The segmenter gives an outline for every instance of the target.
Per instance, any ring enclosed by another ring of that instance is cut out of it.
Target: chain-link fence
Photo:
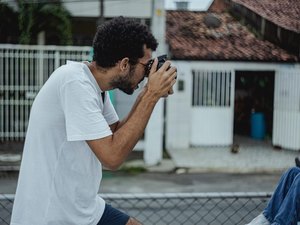
[[[136,218],[145,225],[177,225],[181,224],[188,225],[239,225],[247,223],[261,212],[266,205],[267,200],[271,197],[271,193],[175,193],[148,193],[144,194],[104,194],[100,195],[106,200],[106,202]],[[11,211],[13,203],[14,195],[2,195],[0,197],[0,224],[10,224]]]
[[[9,224],[10,222],[11,213],[13,204],[14,195],[6,195],[0,194],[0,225]]]

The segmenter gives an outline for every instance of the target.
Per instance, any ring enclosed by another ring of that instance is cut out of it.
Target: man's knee
[[[291,167],[293,168],[288,169],[286,173],[289,175],[287,176],[293,176],[294,177],[298,175],[299,173],[300,175],[300,168],[296,167]]]
[[[299,174],[295,176],[294,181],[295,184],[298,189],[300,189],[300,172]]]
[[[126,225],[143,225],[135,219],[130,217],[130,218],[127,223]]]

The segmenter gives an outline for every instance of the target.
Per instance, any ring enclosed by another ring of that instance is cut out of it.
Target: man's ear
[[[126,71],[129,67],[129,59],[130,58],[126,57],[122,59],[119,64],[119,67],[121,71]]]

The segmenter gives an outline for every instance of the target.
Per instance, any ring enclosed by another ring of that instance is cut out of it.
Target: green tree
[[[20,37],[19,42],[22,44],[32,44],[36,43],[37,36],[40,31],[45,31],[46,35],[46,44],[55,44],[68,45],[72,44],[72,34],[71,27],[70,14],[63,6],[60,2],[51,3],[35,2],[27,2],[23,0],[18,1],[19,9],[19,21]]]
[[[53,40],[59,40],[59,44],[64,45],[68,45],[72,44],[72,33],[70,15],[68,11],[60,4],[44,4],[39,10],[39,14],[40,18],[38,18],[38,21],[40,21],[38,29],[40,30],[38,31],[44,30],[48,36],[49,38],[53,38]]]
[[[33,30],[35,13],[37,12],[37,5],[35,4],[28,4],[23,1],[19,1],[19,14],[18,18],[19,24],[20,33],[19,42],[21,44],[29,44],[31,43]]]
[[[17,43],[17,38],[19,34],[19,31],[17,26],[18,22],[18,16],[17,12],[14,12],[7,4],[3,3],[0,2],[0,21],[1,19],[0,28],[0,43]]]

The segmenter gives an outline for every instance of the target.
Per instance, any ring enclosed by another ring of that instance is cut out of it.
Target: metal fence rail
[[[182,225],[237,225],[244,224],[248,222],[262,211],[271,195],[271,193],[175,193],[147,193],[145,194],[100,194],[106,201],[106,202],[136,218],[145,225]],[[12,207],[13,203],[14,195],[0,195],[0,225],[9,224],[10,220]]]

